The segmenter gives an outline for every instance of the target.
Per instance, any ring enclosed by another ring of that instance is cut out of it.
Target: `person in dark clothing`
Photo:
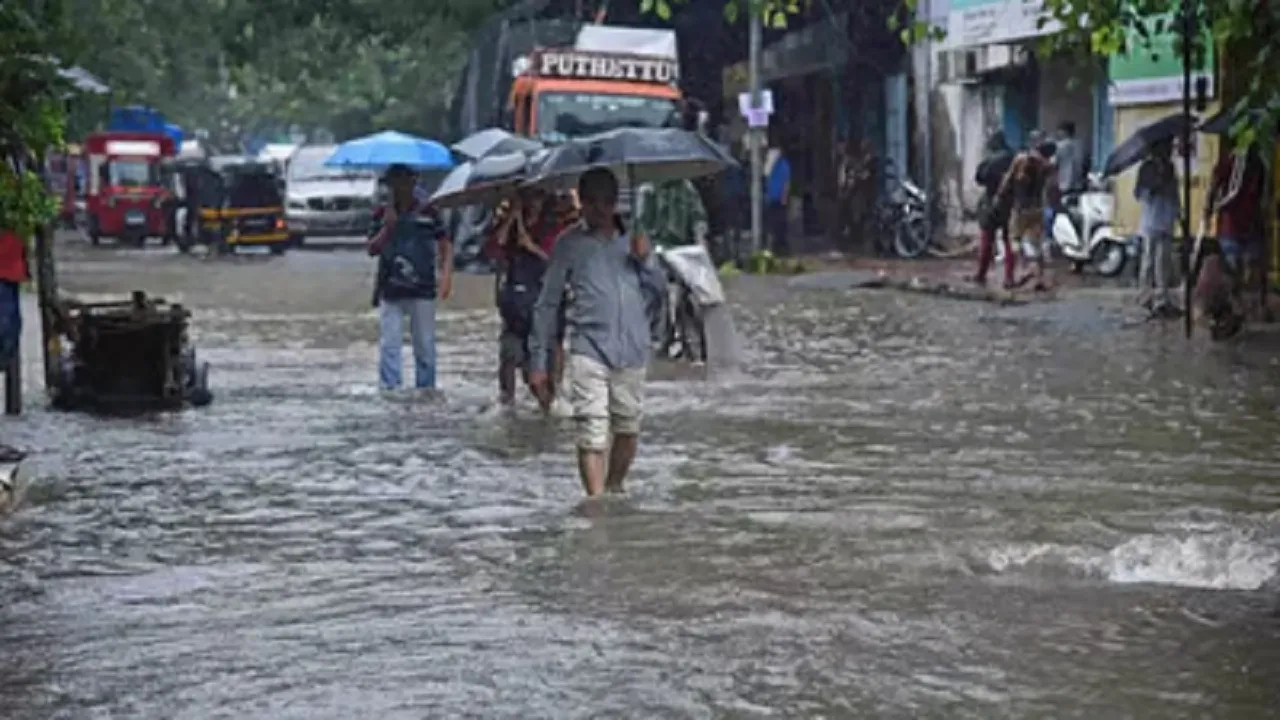
[[[501,271],[498,294],[498,301],[502,324],[499,346],[499,375],[500,401],[504,404],[514,403],[517,368],[525,373],[526,385],[529,364],[528,343],[533,311],[555,241],[566,227],[557,216],[551,198],[539,190],[529,189],[522,191],[502,221],[494,230],[495,240],[499,247]],[[563,322],[549,362],[553,370],[547,399],[553,398],[563,372]],[[543,402],[543,410],[549,409],[549,404]]]
[[[1017,253],[1009,235],[1009,204],[999,202],[998,197],[1001,184],[1013,162],[1014,156],[1002,131],[991,134],[986,147],[986,153],[975,174],[975,182],[982,187],[983,193],[978,205],[978,218],[980,231],[978,253],[978,268],[972,279],[976,284],[985,285],[987,273],[994,259],[997,234],[1004,245],[1004,287],[1011,290],[1015,282]]]

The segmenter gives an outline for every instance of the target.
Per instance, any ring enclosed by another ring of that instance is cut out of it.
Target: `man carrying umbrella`
[[[1160,142],[1153,147],[1150,157],[1140,166],[1134,193],[1141,206],[1139,233],[1144,243],[1139,273],[1140,297],[1148,308],[1154,313],[1166,312],[1174,306],[1169,287],[1172,270],[1172,238],[1180,212],[1180,195],[1177,176],[1172,159],[1173,141],[1169,139]],[[1153,284],[1157,292],[1156,297],[1148,297]]]
[[[573,297],[566,314],[570,330],[570,388],[576,422],[579,472],[586,494],[591,498],[607,491],[620,492],[637,450],[646,368],[651,348],[651,326],[647,311],[646,292],[662,297],[666,280],[653,261],[648,240],[640,233],[628,237],[618,232],[614,223],[619,183],[612,171],[598,166],[581,174],[577,187],[583,223],[567,231],[556,243],[534,311],[532,332],[529,339],[530,386],[547,405],[550,351],[555,345],[560,311],[568,292]]]
[[[415,363],[415,386],[421,389],[434,389],[436,385],[435,302],[437,297],[447,299],[451,292],[453,259],[451,244],[437,216],[416,193],[417,175],[410,167],[398,164],[387,169],[386,181],[390,194],[388,202],[375,213],[373,230],[367,246],[368,253],[379,258],[374,303],[380,310],[379,373],[380,385],[385,390],[397,389],[402,383],[402,366],[403,322],[408,317]]]

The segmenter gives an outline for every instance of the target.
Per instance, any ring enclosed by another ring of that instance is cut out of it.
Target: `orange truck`
[[[553,144],[569,138],[625,127],[661,127],[678,121],[680,111],[679,68],[674,31],[584,24],[579,30],[573,47],[535,47],[531,53],[517,57],[512,63],[512,77],[506,112],[509,130]]]

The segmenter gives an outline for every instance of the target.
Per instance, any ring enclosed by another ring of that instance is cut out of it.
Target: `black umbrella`
[[[1165,117],[1140,129],[1113,150],[1108,157],[1104,166],[1104,177],[1117,175],[1142,161],[1155,145],[1180,137],[1188,122],[1187,117],[1180,112]],[[1190,122],[1194,123],[1196,119],[1191,115]]]
[[[1228,134],[1243,114],[1233,109],[1228,109],[1219,112],[1202,123],[1199,127],[1200,132],[1208,134],[1219,135]],[[1256,124],[1260,124],[1266,115],[1268,111],[1258,108],[1246,110],[1249,122]]]
[[[518,184],[534,175],[546,153],[541,151],[532,155],[521,152],[487,156],[458,166],[442,181],[429,200],[431,204],[440,208],[461,207],[471,205],[485,205],[495,202],[505,195],[514,192]]]
[[[533,139],[515,135],[499,128],[490,128],[475,133],[452,145],[450,149],[472,160],[494,155],[507,154],[519,152],[531,153],[543,148],[542,143]]]
[[[550,152],[533,183],[539,185],[557,185],[592,168],[607,168],[634,184],[696,178],[717,173],[737,164],[726,149],[698,133],[672,128],[621,128],[599,134],[573,139]]]

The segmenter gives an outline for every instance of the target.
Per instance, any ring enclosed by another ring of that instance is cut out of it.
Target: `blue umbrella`
[[[381,171],[395,165],[404,165],[416,170],[449,170],[454,164],[450,150],[440,143],[393,131],[388,131],[342,143],[326,161],[324,166]]]

